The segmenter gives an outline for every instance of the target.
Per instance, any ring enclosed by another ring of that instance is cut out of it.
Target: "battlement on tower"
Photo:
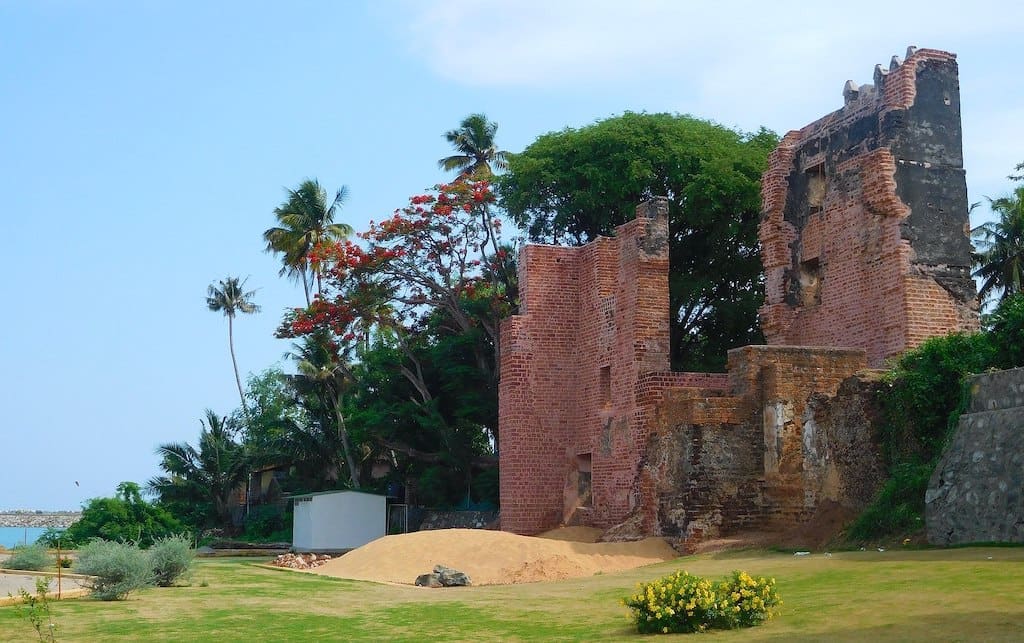
[[[859,86],[848,80],[843,89],[844,104],[840,109],[798,130],[787,133],[769,159],[769,167],[762,180],[762,219],[760,235],[766,279],[766,301],[760,312],[762,327],[769,344],[863,348],[874,367],[932,336],[978,328],[976,289],[971,273],[971,251],[965,175],[963,166],[958,69],[954,53],[909,47],[904,60],[894,55],[887,69],[876,65],[873,84]]]

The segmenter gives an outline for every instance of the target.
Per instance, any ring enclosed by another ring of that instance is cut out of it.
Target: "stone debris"
[[[276,566],[294,569],[312,569],[323,565],[332,559],[331,555],[310,553],[298,554],[292,553],[288,553],[277,556],[270,564]]]
[[[442,565],[435,565],[432,573],[419,575],[415,581],[415,585],[419,586],[436,588],[441,587],[468,586],[472,584],[468,575],[464,573]]]
[[[52,512],[20,510],[0,511],[0,527],[54,528],[64,529],[69,527],[81,517],[81,512],[62,511]]]

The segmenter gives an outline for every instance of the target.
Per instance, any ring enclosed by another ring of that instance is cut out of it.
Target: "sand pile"
[[[467,529],[430,530],[380,538],[314,569],[312,573],[359,580],[412,584],[418,575],[430,572],[436,564],[441,564],[469,574],[473,585],[525,583],[588,576],[601,572],[620,571],[675,558],[677,554],[663,539],[655,538],[626,543],[593,543],[600,531],[583,528],[568,528],[550,532],[541,537],[527,537],[499,531]]]

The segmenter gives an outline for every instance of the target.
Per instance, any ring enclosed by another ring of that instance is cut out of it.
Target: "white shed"
[[[294,496],[293,535],[293,548],[300,552],[318,552],[347,550],[359,547],[386,534],[386,497],[355,491],[330,491]]]

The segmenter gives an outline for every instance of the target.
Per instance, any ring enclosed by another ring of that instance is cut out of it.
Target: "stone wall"
[[[930,480],[926,496],[926,526],[929,543],[945,545],[979,542],[1005,542],[1024,543],[1024,367],[975,376],[970,379],[971,401],[967,414],[961,415],[956,433],[944,452]]]
[[[905,62],[894,56],[888,70],[876,66],[874,84],[857,87],[849,80],[843,93],[845,106],[800,130],[788,132],[771,156],[762,183],[762,220],[760,235],[766,280],[766,302],[760,311],[762,328],[769,344],[857,347],[865,350],[873,367],[935,335],[978,328],[975,284],[971,276],[968,207],[962,153],[958,72],[955,54],[934,50],[909,48]]]

